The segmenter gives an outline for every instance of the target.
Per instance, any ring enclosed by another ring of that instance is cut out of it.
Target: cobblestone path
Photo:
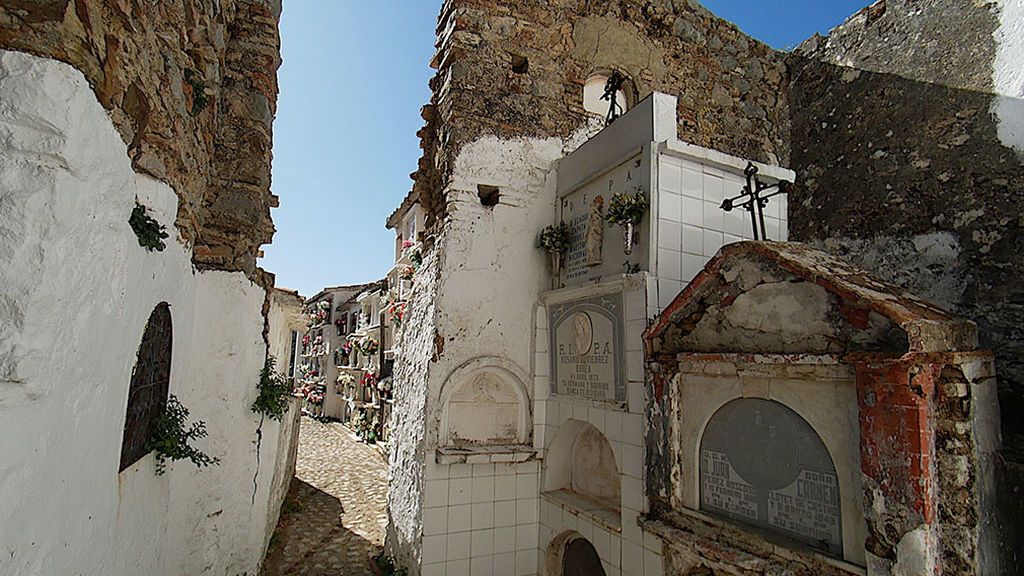
[[[387,522],[386,511],[387,465],[377,449],[358,442],[340,423],[323,423],[304,416],[301,421],[296,474],[283,507],[281,519],[273,537],[261,576],[365,576],[372,573],[369,560],[381,550]]]

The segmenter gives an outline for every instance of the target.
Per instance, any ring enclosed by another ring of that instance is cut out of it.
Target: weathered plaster
[[[264,553],[275,464],[280,448],[277,422],[264,423],[258,476],[254,443],[258,417],[250,411],[265,353],[263,307],[266,292],[239,273],[194,271],[190,252],[174,232],[178,197],[170,187],[133,171],[122,140],[82,74],[66,64],[21,53],[0,50],[0,307],[0,437],[11,440],[0,443],[0,502],[4,502],[4,521],[0,526],[0,573],[14,576],[44,574],[255,574]],[[199,448],[223,460],[219,466],[196,470],[189,462],[174,462],[164,476],[155,476],[152,454],[118,474],[128,388],[143,328],[154,305],[169,302],[174,330],[170,388],[192,412],[192,418],[205,421],[210,436],[197,442]],[[128,222],[137,198],[171,234],[162,253],[141,248]]]
[[[996,46],[996,55],[993,67],[993,85],[997,95],[992,103],[992,112],[998,122],[998,135],[1003,144],[1016,150],[1024,156],[1024,66],[1020,66],[1024,59],[1024,0],[998,0],[1000,25],[994,35]]]

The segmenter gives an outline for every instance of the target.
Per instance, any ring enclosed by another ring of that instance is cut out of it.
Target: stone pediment
[[[943,352],[975,350],[978,332],[974,323],[958,317],[891,284],[878,281],[846,262],[802,243],[742,242],[724,246],[697,276],[686,286],[644,334],[645,346],[660,353],[699,352],[711,353],[842,354],[852,352],[870,352],[899,355],[909,352]]]

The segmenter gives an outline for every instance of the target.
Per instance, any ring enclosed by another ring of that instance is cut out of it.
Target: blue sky
[[[393,232],[385,229],[384,222],[412,186],[408,175],[415,170],[420,154],[417,132],[423,124],[418,111],[429,99],[428,81],[433,72],[427,65],[433,53],[435,20],[441,0],[286,0],[281,23],[283,65],[279,71],[280,93],[274,131],[273,192],[281,197],[281,207],[272,211],[277,232],[259,265],[277,274],[277,286],[295,288],[308,297],[325,286],[368,282],[383,277],[393,262]],[[720,16],[736,23],[745,32],[779,49],[791,48],[816,32],[825,33],[871,0],[704,0],[704,5]]]

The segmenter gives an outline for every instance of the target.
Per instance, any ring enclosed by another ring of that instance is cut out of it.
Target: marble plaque
[[[551,342],[552,374],[552,393],[608,401],[625,401],[623,350],[622,293],[615,293],[551,305],[548,309]]]
[[[593,217],[594,201],[599,198],[603,206],[601,213],[605,215],[613,194],[645,192],[649,189],[650,167],[645,155],[639,154],[616,166],[562,198],[561,218],[570,228],[571,240],[562,275],[565,286],[575,286],[598,281],[604,277],[622,274],[628,261],[631,266],[640,266],[641,271],[648,269],[647,258],[650,212],[645,215],[637,232],[639,244],[634,246],[630,257],[624,253],[621,227],[604,221],[596,222]],[[588,254],[587,237],[595,224],[599,224],[602,234],[599,264],[594,258],[594,254]]]
[[[709,422],[701,442],[700,461],[701,509],[782,534],[837,556],[842,556],[842,529],[838,479],[832,459],[820,438],[806,421],[788,407],[773,401],[749,398],[732,401],[720,409]]]

